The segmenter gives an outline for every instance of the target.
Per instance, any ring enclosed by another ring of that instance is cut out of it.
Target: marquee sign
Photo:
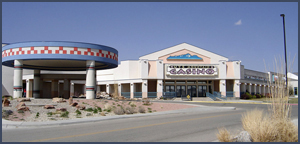
[[[215,66],[209,66],[185,65],[167,65],[166,68],[166,75],[177,76],[213,76],[218,75],[217,67]]]
[[[204,60],[196,55],[192,55],[188,53],[186,54],[175,56],[170,56],[166,59],[175,60],[177,59],[182,60]]]

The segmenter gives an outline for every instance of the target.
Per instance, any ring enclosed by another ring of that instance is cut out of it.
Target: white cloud
[[[241,19],[234,24],[236,25],[241,25],[242,23]]]

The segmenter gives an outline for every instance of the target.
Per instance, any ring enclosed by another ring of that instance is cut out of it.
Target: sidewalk
[[[97,122],[105,120],[117,119],[135,117],[142,117],[147,116],[171,114],[188,112],[200,110],[203,111],[211,111],[230,110],[234,110],[237,108],[233,107],[225,107],[227,108],[221,107],[209,107],[205,106],[193,105],[198,107],[175,110],[169,111],[150,113],[141,114],[125,115],[105,116],[94,117],[90,118],[81,118],[66,120],[51,121],[41,122],[23,122],[25,121],[18,122],[14,121],[10,121],[3,119],[2,120],[2,128],[13,128],[28,127],[32,127],[51,126],[63,125],[76,124],[90,122]],[[194,104],[190,104],[188,105],[192,105]]]

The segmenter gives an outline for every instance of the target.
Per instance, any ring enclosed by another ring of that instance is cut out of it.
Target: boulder
[[[64,112],[68,110],[65,108],[57,108],[56,111]]]
[[[80,110],[84,110],[85,108],[85,106],[83,105],[76,105],[76,108]]]
[[[119,98],[117,99],[121,100],[125,100],[125,97],[123,96],[119,96]]]
[[[107,100],[112,100],[112,97],[107,97]]]
[[[10,103],[10,101],[5,97],[2,103],[2,107],[8,107]]]
[[[86,95],[81,94],[78,98],[86,98]]]
[[[71,105],[71,106],[75,106],[79,104],[77,102],[73,102]]]
[[[19,102],[31,102],[30,98],[20,98],[16,100]]]
[[[46,105],[45,104],[44,109],[53,109],[56,108],[52,105]]]
[[[20,111],[22,110],[23,111],[29,111],[29,107],[23,106],[22,106],[16,110]]]
[[[52,102],[63,103],[61,102],[66,102],[66,100],[62,98],[56,98],[58,97],[54,98],[53,97]]]
[[[20,102],[16,107],[18,109],[23,106],[26,106],[24,102]]]
[[[73,98],[71,96],[68,101],[69,103],[70,106],[73,102]]]
[[[100,114],[101,116],[105,116],[107,115],[103,112],[101,112]]]
[[[233,138],[234,143],[235,142],[252,142],[252,139],[250,135],[247,131],[243,131],[239,133],[240,134]]]

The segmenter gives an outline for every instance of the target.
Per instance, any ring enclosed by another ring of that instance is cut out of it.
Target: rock
[[[121,100],[125,100],[125,97],[123,96],[121,96],[117,99]]]
[[[73,102],[71,105],[71,106],[75,106],[79,104],[77,102]]]
[[[27,108],[24,102],[20,102],[16,107],[18,111],[21,110],[25,111],[29,111],[29,110],[28,106]]]
[[[71,96],[68,101],[69,103],[70,106],[73,102],[73,98]]]
[[[246,131],[241,131],[243,132],[239,132],[241,133],[237,136],[233,138],[233,141],[236,142],[252,142],[252,140],[250,134]]]
[[[22,106],[16,110],[20,111],[22,110],[23,111],[29,111],[29,107],[23,106]]]
[[[76,108],[80,110],[84,110],[85,108],[85,106],[83,105],[76,105]]]
[[[18,109],[23,106],[26,106],[24,102],[20,102],[16,107]]]
[[[2,103],[2,107],[8,107],[10,103],[10,101],[5,97]]]
[[[77,98],[86,98],[86,96],[82,94]]]
[[[13,111],[11,110],[3,110],[2,113],[2,117],[4,117],[4,118],[9,116],[9,115],[13,114]]]
[[[57,108],[56,111],[58,111],[63,112],[68,110],[65,108]]]
[[[107,115],[103,112],[101,112],[100,114],[101,116],[105,116]]]
[[[66,102],[66,100],[62,98],[56,98],[58,97],[54,98],[53,97],[52,102],[63,103],[61,102]]]
[[[107,100],[112,100],[112,98],[111,97],[107,97]]]
[[[52,105],[46,105],[45,104],[44,109],[53,109],[56,108]]]
[[[86,116],[92,116],[92,113],[87,113]]]
[[[20,98],[16,100],[19,102],[27,102],[25,101],[30,102],[31,102],[30,98]]]

